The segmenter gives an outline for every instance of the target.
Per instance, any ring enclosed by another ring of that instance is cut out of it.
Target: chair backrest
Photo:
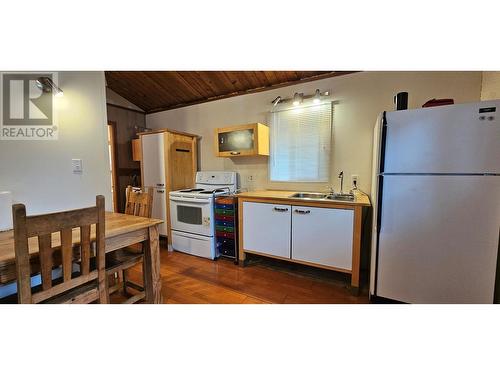
[[[99,302],[104,303],[108,302],[105,280],[105,224],[104,197],[100,195],[96,197],[96,206],[74,210],[41,215],[27,216],[25,206],[21,204],[12,205],[13,214],[14,234],[17,278],[18,303],[38,303],[96,279],[98,279]],[[28,239],[32,237],[38,237],[40,268],[42,283],[42,291],[32,293],[31,284],[31,273]],[[79,228],[81,271],[77,276],[73,277],[73,235],[77,240]],[[52,286],[52,270],[54,266],[54,256],[60,251],[62,261],[62,283]],[[96,270],[90,270],[91,247],[91,225],[95,225]],[[75,233],[72,228],[76,228]]]
[[[134,190],[132,186],[128,185],[126,189],[126,201],[125,214],[144,217],[151,218],[152,213],[153,197],[153,191],[154,191],[152,187],[145,188],[140,191]]]

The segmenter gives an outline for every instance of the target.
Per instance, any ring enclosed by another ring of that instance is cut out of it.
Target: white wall
[[[482,77],[481,100],[489,100],[500,99],[500,72],[482,72]]]
[[[271,109],[271,102],[276,96],[291,97],[296,91],[311,95],[317,87],[322,91],[329,89],[333,91],[333,99],[339,102],[335,106],[334,123],[333,162],[331,174],[331,181],[338,190],[337,174],[340,170],[344,170],[345,175],[359,174],[359,187],[366,192],[370,191],[373,127],[377,116],[381,111],[393,109],[393,95],[401,91],[409,91],[409,108],[418,108],[426,101],[433,98],[454,98],[456,103],[476,101],[480,100],[481,82],[481,72],[364,72],[310,82],[258,93],[240,96],[147,115],[146,120],[147,127],[155,128],[171,128],[201,135],[200,150],[200,170],[235,170],[240,172],[243,187],[254,189],[270,188],[275,189],[326,190],[326,184],[296,183],[273,183],[268,180],[268,157],[218,158],[214,156],[214,128],[256,122],[267,123],[268,114]],[[249,175],[253,177],[252,183],[248,179]]]
[[[107,209],[111,209],[111,187],[107,146],[107,125],[104,72],[59,72],[59,86],[64,90],[64,97],[55,98],[57,115],[59,120],[59,135],[57,141],[12,141],[0,140],[0,191],[9,190],[13,192],[13,199],[26,205],[28,214],[32,214],[84,207],[95,204],[95,196],[101,194],[105,196]],[[83,175],[72,174],[71,158],[81,158],[83,162]]]

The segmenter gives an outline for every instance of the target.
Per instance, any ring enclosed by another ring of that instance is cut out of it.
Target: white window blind
[[[317,182],[329,182],[333,108],[332,102],[318,105],[288,109],[271,113],[271,145],[270,168],[270,181]]]

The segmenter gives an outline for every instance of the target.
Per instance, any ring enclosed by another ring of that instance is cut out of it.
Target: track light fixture
[[[321,101],[321,94],[319,89],[316,89],[314,96],[313,103],[315,104],[319,104]]]
[[[297,106],[301,104],[303,100],[303,94],[295,93],[294,96],[293,101],[293,105],[296,106]]]
[[[63,96],[63,90],[58,87],[52,80],[51,78],[47,77],[43,76],[45,77],[39,77],[36,81],[36,83],[37,87],[45,93],[52,93],[57,97]]]
[[[330,91],[326,91],[322,92],[318,89],[316,89],[314,94],[310,95],[305,95],[301,93],[296,92],[292,98],[282,98],[281,96],[277,96],[271,103],[275,108],[279,104],[284,103],[288,103],[292,102],[293,106],[298,106],[302,104],[304,100],[311,99],[314,104],[320,104],[323,97],[330,96]]]

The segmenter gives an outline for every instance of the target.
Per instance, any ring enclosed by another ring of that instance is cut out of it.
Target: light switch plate
[[[72,166],[73,174],[82,174],[83,172],[82,159],[72,159]]]

